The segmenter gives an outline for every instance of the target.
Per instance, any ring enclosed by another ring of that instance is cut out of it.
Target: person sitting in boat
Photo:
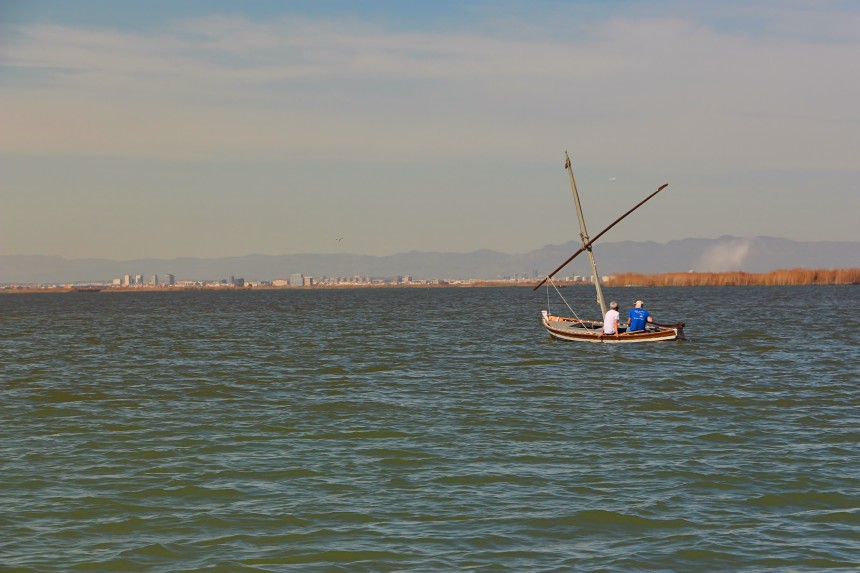
[[[603,325],[603,335],[613,335],[617,337],[619,336],[619,320],[618,303],[615,301],[610,301],[610,310],[605,313]]]
[[[627,330],[628,332],[637,331],[644,331],[646,327],[646,323],[653,323],[653,316],[644,308],[644,302],[641,300],[637,300],[634,306],[628,314],[628,325]]]

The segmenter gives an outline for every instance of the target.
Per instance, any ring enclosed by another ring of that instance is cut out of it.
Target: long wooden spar
[[[557,268],[546,276],[546,277],[532,289],[536,290],[540,287],[568,264],[581,253],[587,250],[603,235],[618,223],[653,197],[669,185],[665,183],[659,187],[659,188],[622,215],[594,237],[586,243]]]

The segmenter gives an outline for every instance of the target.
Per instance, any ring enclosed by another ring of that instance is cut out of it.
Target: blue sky
[[[121,259],[335,252],[384,255],[413,250],[463,252],[486,248],[515,254],[577,238],[576,220],[563,163],[565,149],[570,152],[592,235],[662,183],[670,187],[603,238],[607,240],[667,241],[692,237],[769,235],[799,240],[859,241],[860,76],[855,72],[860,46],[860,5],[854,2],[339,2],[101,1],[55,2],[0,0],[0,255],[33,254]]]

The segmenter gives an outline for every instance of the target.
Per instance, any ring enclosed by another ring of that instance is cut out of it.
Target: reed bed
[[[766,273],[726,272],[705,273],[693,272],[654,274],[624,273],[607,277],[605,283],[609,286],[736,286],[779,286],[802,285],[837,285],[860,284],[860,268],[847,268],[843,269],[789,269],[777,270]]]

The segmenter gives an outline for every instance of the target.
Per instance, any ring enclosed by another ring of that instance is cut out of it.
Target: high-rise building
[[[303,277],[301,273],[294,273],[290,275],[289,282],[290,286],[303,286]]]
[[[124,276],[122,280],[122,285],[126,287],[130,286],[131,284],[131,276],[127,274]]]
[[[172,274],[166,274],[162,276],[162,282],[167,285],[170,286],[174,286],[175,284],[175,276]]]

